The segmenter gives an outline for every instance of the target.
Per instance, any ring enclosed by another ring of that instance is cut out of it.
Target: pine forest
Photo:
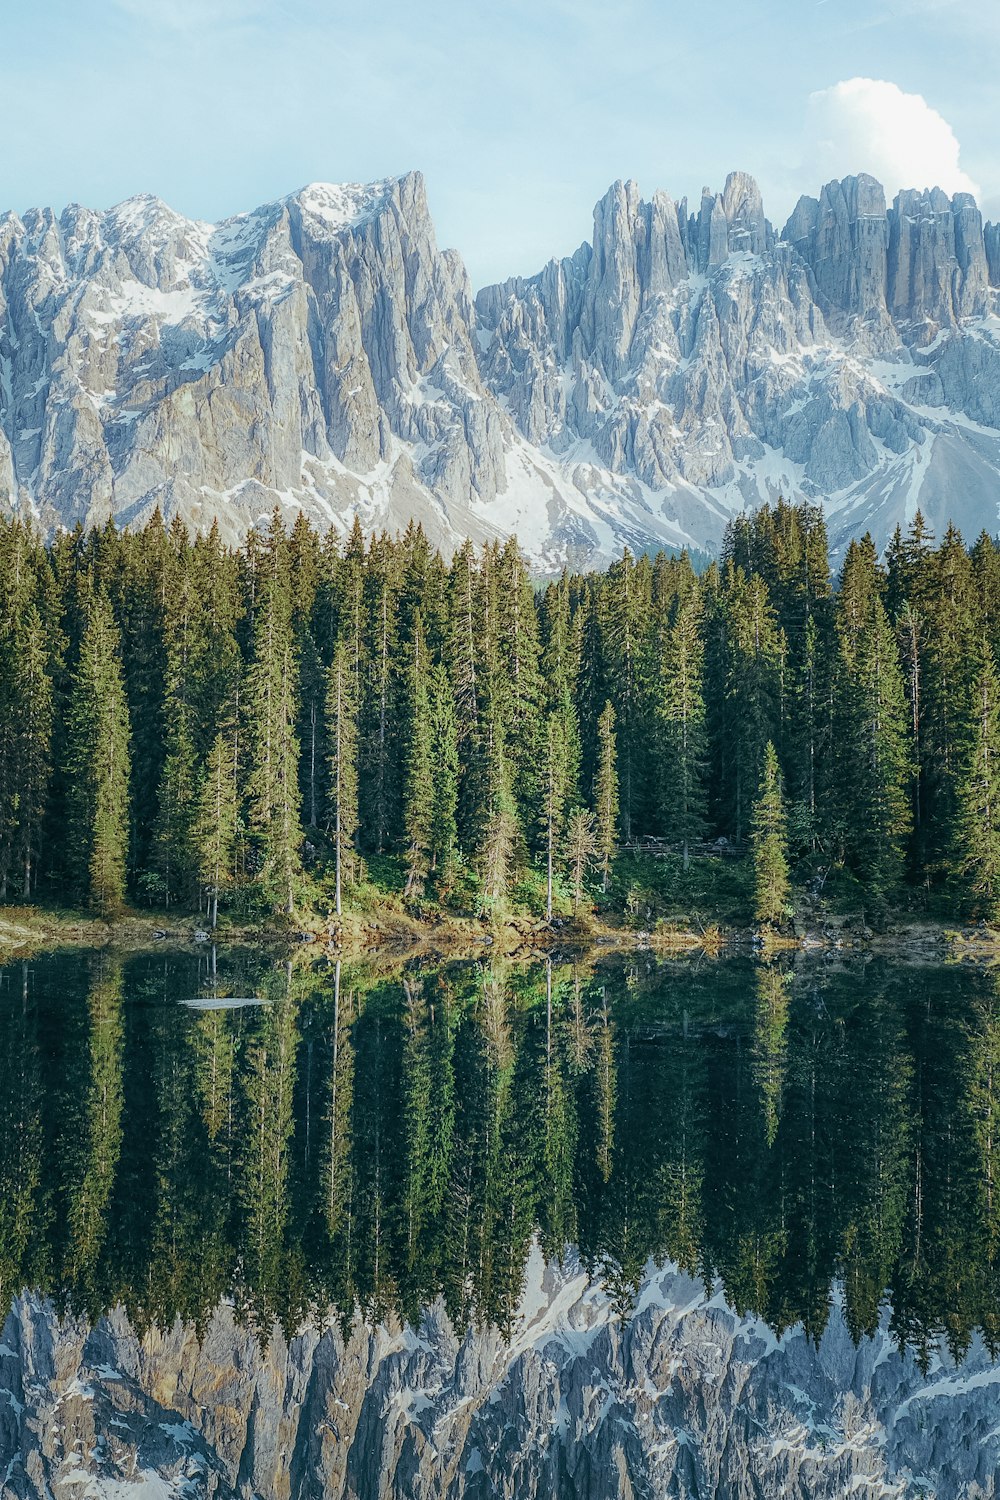
[[[440,556],[414,524],[400,538],[320,535],[300,517],[288,531],[277,514],[236,550],[156,517],[140,531],[63,532],[48,546],[20,519],[0,523],[0,901],[85,907],[109,917],[130,906],[198,913],[205,927],[227,920],[291,923],[310,911],[333,923],[383,889],[415,914],[444,909],[495,922],[517,912],[564,922],[596,911],[647,924],[673,910],[780,929],[819,894],[878,923],[894,910],[989,921],[1000,913],[1000,546],[985,533],[969,548],[954,527],[935,540],[919,517],[879,556],[869,537],[853,542],[833,575],[821,509],[778,503],[730,525],[719,561],[698,572],[687,555],[624,556],[607,571],[533,581],[515,540]]]

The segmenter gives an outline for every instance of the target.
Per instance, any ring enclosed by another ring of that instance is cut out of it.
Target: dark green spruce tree
[[[706,818],[706,792],[704,780],[707,745],[703,679],[704,653],[702,630],[702,601],[698,584],[692,573],[674,602],[662,649],[658,705],[657,752],[662,829],[668,839],[681,845],[684,867],[688,868],[691,846],[703,836]]]
[[[278,512],[274,514],[263,552],[256,594],[252,657],[247,677],[245,702],[248,748],[249,821],[257,856],[259,878],[274,909],[290,915],[294,911],[295,887],[300,871],[301,826],[300,821],[299,746],[296,731],[298,715],[298,668],[295,656],[287,542]]]
[[[406,894],[421,892],[431,867],[435,849],[435,803],[434,742],[426,642],[419,610],[413,624],[412,658],[409,667],[406,686],[407,733],[408,737],[405,759],[403,800],[405,840],[404,848],[407,871]]]
[[[431,868],[436,872],[440,885],[446,889],[451,879],[458,852],[458,827],[457,822],[460,768],[458,744],[458,729],[451,680],[445,666],[438,662],[430,669],[428,685],[433,783],[431,827]]]
[[[754,881],[754,913],[756,921],[764,925],[777,925],[787,917],[790,891],[787,822],[780,767],[773,743],[768,742],[765,749],[758,794],[753,804],[750,839]]]
[[[97,592],[89,602],[79,656],[72,678],[67,715],[68,824],[66,832],[72,893],[103,915],[116,913],[124,903],[128,852],[130,757],[129,745],[130,727],[121,660],[121,638],[106,596]]]
[[[619,843],[619,784],[617,754],[616,717],[612,704],[608,701],[598,722],[598,759],[593,794],[595,822],[596,857],[601,871],[603,891],[607,892],[615,854]]]
[[[990,649],[984,644],[978,652],[971,703],[964,729],[964,751],[956,781],[957,813],[953,854],[956,872],[965,885],[973,904],[992,921],[1000,915],[1000,680]]]
[[[896,640],[882,601],[882,580],[869,536],[858,543],[851,543],[845,561],[837,604],[839,655],[838,775],[841,803],[840,821],[845,858],[878,901],[884,901],[902,876],[907,837],[913,824],[910,785],[912,770],[910,722]]]
[[[358,824],[358,714],[355,666],[356,655],[349,636],[337,646],[329,672],[326,705],[326,737],[329,748],[329,823],[333,846],[335,897],[335,909],[338,917],[343,913],[343,888],[358,879],[359,865],[356,847]]]

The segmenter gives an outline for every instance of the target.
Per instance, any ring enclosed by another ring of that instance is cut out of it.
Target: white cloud
[[[949,194],[966,191],[979,197],[979,186],[960,168],[960,145],[947,121],[919,94],[905,92],[892,82],[856,77],[809,95],[803,170],[811,182],[810,193],[826,180],[868,171],[882,183],[890,200],[899,189],[940,187]]]

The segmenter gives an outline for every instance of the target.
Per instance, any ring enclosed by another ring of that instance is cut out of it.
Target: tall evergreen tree
[[[620,789],[620,814],[623,837],[629,841],[642,816],[650,788],[647,784],[648,721],[650,702],[650,662],[649,637],[651,569],[647,558],[635,562],[627,548],[620,561],[612,565],[603,581],[599,604],[606,695],[613,703],[616,715]]]
[[[358,821],[358,800],[357,687],[354,669],[355,656],[349,639],[344,639],[337,648],[329,671],[326,712],[327,734],[330,756],[329,792],[330,798],[330,823],[334,846],[335,907],[338,917],[342,914],[343,886],[356,880],[358,871],[356,844]]]
[[[200,778],[186,708],[174,703],[175,713],[167,728],[167,751],[160,778],[159,803],[153,829],[152,860],[153,870],[144,879],[147,889],[160,896],[168,907],[175,900],[183,902],[190,899],[198,872],[198,862],[195,832]]]
[[[765,749],[759,789],[753,808],[751,823],[751,854],[754,876],[754,914],[758,922],[767,925],[779,923],[787,914],[790,889],[787,849],[787,823],[780,767],[773,743],[768,742]]]
[[[561,846],[567,803],[571,795],[573,771],[573,725],[571,721],[572,708],[567,702],[561,709],[553,709],[546,717],[542,770],[542,805],[541,809],[546,867],[546,918],[552,920],[555,869],[558,852]]]
[[[738,841],[744,838],[766,745],[781,737],[787,644],[763,577],[757,573],[748,577],[739,570],[725,570],[718,600],[718,670],[723,690],[718,702],[716,717],[716,753],[719,770],[719,811],[722,823]]]
[[[703,670],[702,603],[697,583],[692,574],[675,601],[663,644],[660,673],[658,761],[662,826],[667,837],[682,845],[684,867],[688,868],[691,844],[703,835],[706,812],[704,777],[706,739]]]
[[[980,649],[971,706],[965,728],[965,749],[957,789],[958,812],[954,850],[956,871],[965,882],[972,898],[992,920],[1000,913],[1000,681],[989,647]]]
[[[574,895],[574,912],[578,913],[581,902],[584,882],[592,861],[598,853],[598,843],[596,835],[594,814],[587,808],[575,808],[567,822],[565,850]]]
[[[496,582],[494,600],[497,653],[496,670],[505,688],[502,713],[506,737],[510,750],[512,783],[521,828],[535,830],[542,792],[539,774],[544,733],[543,720],[544,690],[540,670],[540,647],[538,614],[529,575],[515,538],[509,539],[493,563]]]
[[[619,787],[617,763],[616,717],[612,704],[608,701],[598,722],[598,736],[599,750],[593,797],[596,823],[597,856],[602,876],[602,888],[607,893],[613,859],[619,840]]]
[[[218,734],[210,750],[199,792],[193,833],[199,879],[208,896],[211,925],[214,931],[217,925],[220,894],[234,879],[240,815],[235,747],[232,735],[223,731]]]
[[[67,730],[67,757],[69,790],[67,839],[71,882],[74,892],[103,915],[115,913],[124,902],[128,848],[130,759],[129,746],[129,718],[121,660],[121,639],[106,596],[97,592],[91,600],[70,693]]]
[[[446,667],[439,663],[430,669],[428,686],[431,740],[431,760],[433,776],[433,791],[431,825],[431,865],[445,883],[450,877],[457,850],[457,818],[460,766],[457,723],[451,682]]]
[[[932,554],[927,565],[924,610],[928,621],[923,688],[923,720],[919,742],[912,747],[920,778],[921,839],[918,854],[930,867],[949,859],[951,835],[957,813],[957,789],[961,773],[964,727],[969,699],[973,691],[973,671],[981,632],[971,563],[956,528],[949,526],[938,550]]]
[[[501,729],[492,717],[487,721],[483,751],[485,769],[486,815],[478,855],[481,891],[480,896],[480,914],[493,918],[501,913],[509,895],[513,875],[518,834],[516,807],[512,789],[510,768]]]
[[[846,858],[877,899],[883,900],[902,875],[906,839],[911,827],[910,779],[911,775],[910,722],[895,638],[881,598],[881,585],[870,537],[848,547],[837,605],[837,626],[839,642],[839,708],[838,739],[842,837]]]
[[[421,889],[429,871],[434,853],[435,791],[433,730],[428,677],[427,649],[419,610],[414,619],[414,634],[407,686],[408,736],[404,774],[404,821],[407,870],[406,893]]]
[[[292,629],[290,585],[286,539],[276,511],[264,550],[256,597],[252,660],[247,678],[245,709],[248,731],[250,822],[258,854],[260,879],[276,909],[290,915],[294,909],[294,888],[299,871],[301,845],[299,771],[297,672]]]
[[[358,678],[359,698],[359,770],[360,822],[372,851],[383,852],[396,842],[401,831],[402,767],[400,737],[392,732],[399,715],[400,671],[398,604],[398,559],[387,538],[381,538],[370,547],[365,576],[369,645],[365,675]]]
[[[53,691],[44,626],[29,589],[19,590],[0,608],[0,809],[0,900],[6,900],[11,892],[29,900],[33,892],[39,860],[50,778],[53,725]]]

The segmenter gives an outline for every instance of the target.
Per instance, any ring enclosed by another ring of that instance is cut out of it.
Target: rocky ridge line
[[[537,568],[606,562],[622,549],[688,544],[712,551],[732,513],[778,495],[824,501],[836,544],[867,528],[882,542],[920,506],[938,532],[952,515],[968,535],[996,529],[1000,488],[1000,227],[984,223],[971,196],[904,192],[889,207],[875,179],[852,176],[800,201],[780,235],[769,225],[755,180],[734,172],[719,195],[705,191],[696,212],[659,191],[646,203],[633,182],[615,184],[595,208],[593,240],[537,274],[473,292],[458,254],[438,249],[420,174],[367,185],[316,185],[216,226],[189,221],[147,196],[99,213],[77,207],[0,216],[0,503],[38,515],[45,527],[144,522],[156,508],[235,538],[278,504],[291,517],[300,507],[321,526],[401,529],[413,517],[444,547],[516,532]]]
[[[777,1339],[757,1320],[742,1317],[674,1267],[647,1271],[633,1316],[624,1322],[576,1264],[549,1265],[533,1250],[523,1299],[508,1340],[491,1329],[456,1335],[439,1305],[429,1311],[420,1330],[358,1327],[345,1345],[338,1332],[308,1327],[287,1343],[276,1328],[264,1348],[220,1306],[200,1344],[189,1327],[138,1337],[119,1310],[91,1327],[28,1295],[15,1299],[0,1344],[0,1496],[20,1500],[70,1492],[110,1500],[141,1491],[163,1496],[360,1497],[471,1497],[555,1494],[589,1500],[674,1494],[840,1497],[994,1497],[1000,1458],[996,1405],[1000,1374],[977,1342],[959,1370],[938,1350],[926,1375],[896,1349],[884,1323],[874,1338],[852,1344],[837,1300],[818,1348],[798,1328]]]

